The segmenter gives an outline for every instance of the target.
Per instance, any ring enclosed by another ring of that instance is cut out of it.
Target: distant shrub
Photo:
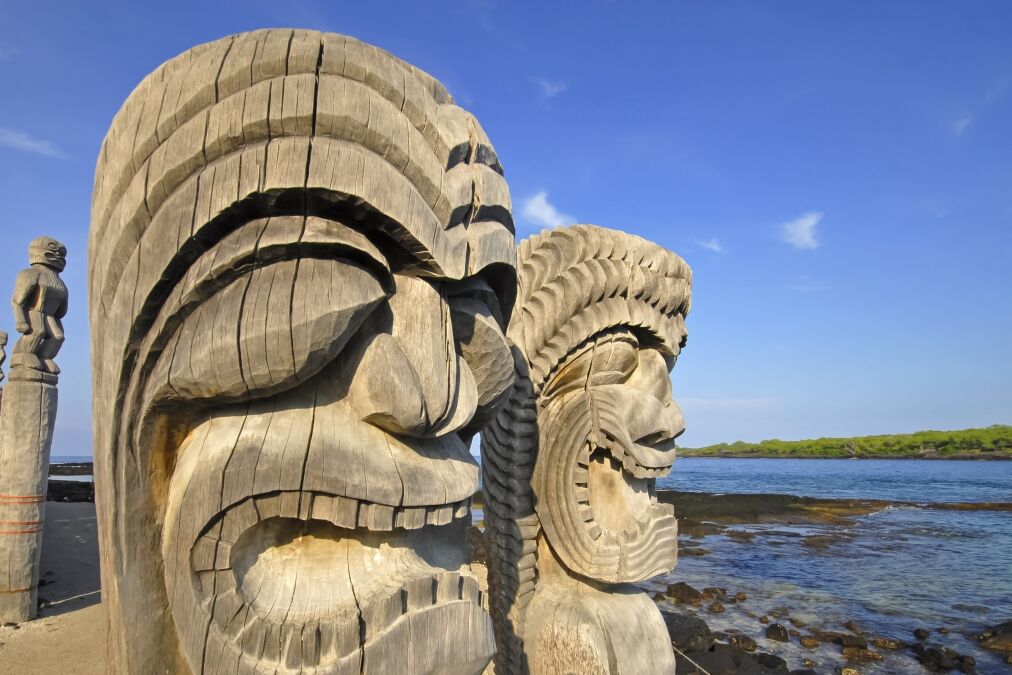
[[[956,455],[967,456],[985,453],[989,456],[1002,455],[1012,456],[1012,425],[993,425],[987,428],[945,432],[933,431],[920,431],[912,434],[871,436],[848,438],[824,438],[798,441],[768,440],[757,443],[747,443],[740,441],[718,444],[696,449],[682,449],[685,455],[705,455],[825,457],[870,456],[878,455],[895,456],[911,456],[935,454],[946,456]]]

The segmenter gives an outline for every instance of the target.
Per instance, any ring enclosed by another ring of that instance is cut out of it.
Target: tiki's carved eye
[[[190,400],[258,396],[289,388],[315,374],[336,356],[363,320],[387,295],[373,272],[349,260],[335,260],[304,258],[281,261],[248,271],[206,299],[183,320],[171,344],[157,364],[153,381],[160,384],[153,394],[154,400],[182,398]]]
[[[590,342],[565,362],[547,385],[543,394],[547,398],[557,397],[565,393],[587,387],[623,383],[635,372],[638,361],[638,345],[634,336],[626,332],[605,334]]]

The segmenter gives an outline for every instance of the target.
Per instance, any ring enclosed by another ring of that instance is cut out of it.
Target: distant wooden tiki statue
[[[21,334],[12,351],[9,382],[0,401],[0,622],[18,622],[34,618],[37,611],[37,594],[49,461],[58,401],[58,368],[54,360],[65,340],[61,320],[68,310],[68,291],[60,275],[66,265],[66,247],[50,237],[39,237],[29,244],[29,266],[17,274],[11,301],[17,331]],[[4,362],[7,334],[0,334],[0,364]]]
[[[299,30],[269,30],[237,35],[191,49],[157,69],[137,87],[114,119],[98,159],[89,256],[94,375],[96,494],[101,537],[103,600],[109,619],[110,668],[117,673],[480,673],[494,653],[492,626],[468,563],[465,535],[479,471],[467,448],[471,435],[496,412],[512,384],[512,363],[503,330],[516,290],[515,248],[508,190],[496,154],[478,123],[432,77],[379,49],[344,36]]]
[[[519,289],[508,332],[516,359],[516,383],[506,406],[483,434],[482,459],[490,549],[490,599],[498,646],[496,674],[547,673],[674,673],[674,658],[664,622],[650,598],[631,584],[667,571],[675,565],[677,526],[670,507],[655,501],[655,478],[668,474],[674,459],[674,438],[684,430],[682,414],[672,399],[669,373],[685,341],[684,318],[690,306],[691,271],[678,256],[638,237],[594,226],[580,225],[543,233],[521,243],[518,256]]]

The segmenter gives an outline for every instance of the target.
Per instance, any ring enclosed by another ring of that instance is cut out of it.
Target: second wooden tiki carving
[[[616,673],[674,673],[674,659],[664,622],[651,599],[630,584],[670,570],[676,562],[677,524],[669,506],[655,502],[654,483],[672,468],[675,438],[684,430],[682,414],[672,399],[669,373],[685,341],[684,318],[690,306],[691,271],[678,256],[638,237],[594,226],[582,225],[545,232],[521,243],[518,258],[519,291],[508,331],[514,350],[516,378],[509,402],[483,434],[482,452],[489,550],[490,604],[497,635],[497,674]]]

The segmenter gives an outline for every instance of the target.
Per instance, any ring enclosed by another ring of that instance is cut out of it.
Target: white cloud
[[[951,126],[951,131],[954,136],[959,137],[963,135],[963,134],[973,121],[973,115],[966,115],[954,121]]]
[[[546,191],[542,190],[523,201],[521,212],[525,219],[538,226],[552,228],[575,223],[576,219],[569,215],[562,213],[548,201],[548,195]]]
[[[542,77],[536,77],[532,80],[539,88],[544,98],[549,99],[553,98],[566,91],[568,86],[565,82],[555,81]]]
[[[4,128],[0,127],[0,146],[7,147],[12,149],[55,158],[65,159],[68,157],[50,142],[33,138],[28,134],[22,131]]]
[[[824,213],[812,211],[804,214],[798,218],[781,225],[781,239],[785,242],[798,249],[816,249],[819,245],[817,238],[817,227],[823,217]]]
[[[726,253],[726,250],[717,238],[714,237],[706,240],[698,239],[694,240],[696,245],[704,249],[721,254]]]

